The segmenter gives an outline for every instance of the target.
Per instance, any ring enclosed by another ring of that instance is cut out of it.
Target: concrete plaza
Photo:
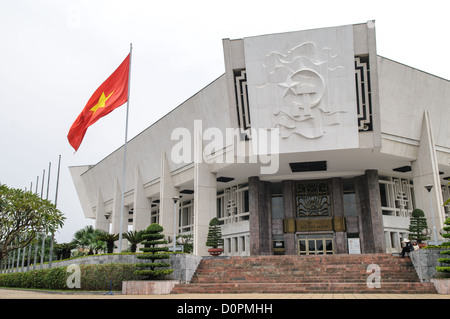
[[[65,292],[28,290],[20,289],[0,289],[0,299],[181,299],[185,300],[200,299],[287,299],[285,300],[294,299],[390,299],[427,299],[431,300],[438,299],[450,299],[450,295],[434,294],[331,294],[276,294],[181,294],[159,295],[124,295],[114,292],[114,295],[106,295],[100,292],[96,293],[88,292],[75,292],[71,291]]]

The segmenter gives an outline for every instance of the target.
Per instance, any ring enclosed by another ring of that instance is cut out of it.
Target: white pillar
[[[384,234],[385,234],[386,250],[387,253],[391,253],[392,251],[391,234],[391,232],[389,231],[385,231]]]
[[[179,191],[175,186],[172,178],[170,166],[164,149],[161,154],[161,168],[160,191],[160,207],[159,223],[164,229],[163,233],[167,236],[173,237],[174,211],[174,204],[173,197],[179,197]]]
[[[146,197],[142,179],[140,172],[139,166],[136,164],[135,175],[134,195],[133,216],[133,227],[135,231],[146,229],[150,224],[151,209],[151,205],[150,200]]]
[[[194,142],[194,223],[193,254],[200,256],[208,256],[206,241],[209,227],[209,223],[211,219],[217,216],[217,187],[216,174],[210,172],[209,166],[210,165],[203,160],[203,147],[201,135],[201,132],[194,132],[195,141]]]
[[[103,197],[101,191],[101,189],[99,188],[97,200],[96,212],[95,219],[95,229],[99,229],[104,230],[109,233],[109,220],[106,219],[105,215],[106,213],[104,205]]]
[[[401,251],[400,235],[399,232],[393,232],[391,240],[392,241],[391,245],[395,251]]]
[[[439,233],[443,226],[444,218],[444,212],[441,186],[439,176],[439,171],[430,117],[428,111],[424,111],[421,134],[417,159],[412,162],[412,168],[415,200],[417,207],[423,210],[427,219],[427,225],[429,229],[433,230],[433,224],[435,225],[438,239],[442,239]],[[433,186],[430,193],[425,189],[426,184]],[[431,199],[432,211],[430,205],[430,194]],[[434,232],[431,236],[432,241],[434,237]],[[431,216],[434,215],[434,220]]]

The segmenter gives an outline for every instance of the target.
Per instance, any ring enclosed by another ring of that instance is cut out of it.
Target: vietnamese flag
[[[108,114],[128,101],[128,83],[129,79],[130,53],[116,70],[108,77],[94,93],[91,97],[82,111],[72,125],[67,136],[70,144],[77,151],[83,139],[88,127],[93,124],[102,117]]]

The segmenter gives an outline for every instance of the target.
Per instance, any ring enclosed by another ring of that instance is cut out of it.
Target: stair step
[[[171,293],[303,293],[307,292],[370,293],[437,293],[433,284],[420,283],[418,277],[410,260],[394,257],[388,254],[374,254],[372,255],[338,255],[304,256],[258,256],[203,259],[197,269],[189,284],[178,284]],[[380,272],[381,288],[369,288],[366,282],[369,275],[367,267],[372,264],[380,265]]]
[[[190,282],[193,283],[225,283],[244,282],[267,283],[311,283],[316,282],[320,279],[316,278],[292,279],[287,278],[285,279],[276,278],[250,277],[235,277],[233,278],[222,279],[220,278],[212,278],[212,280],[207,278],[200,278]],[[334,283],[339,282],[351,283],[352,282],[360,282],[365,281],[365,278],[346,278],[332,277],[334,278],[321,277],[320,280],[322,282]],[[382,277],[381,282],[386,283],[416,282],[420,282],[415,278],[388,278]]]
[[[381,284],[381,288],[369,288],[366,283],[327,283],[320,282],[316,283],[238,283],[216,284],[211,283],[205,284],[182,284],[178,285],[173,289],[172,293],[333,293],[394,293],[398,294],[405,293],[411,294],[412,293],[436,293],[434,285],[429,283],[389,283]]]

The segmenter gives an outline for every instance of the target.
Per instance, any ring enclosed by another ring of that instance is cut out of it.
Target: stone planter
[[[122,294],[127,295],[155,295],[170,294],[174,286],[180,282],[177,280],[158,280],[154,281],[122,281]]]
[[[429,280],[435,285],[435,287],[439,294],[450,294],[450,278],[433,278]]]
[[[221,255],[223,253],[223,249],[221,248],[211,248],[209,249],[208,250],[208,251],[210,255],[215,257]]]
[[[411,260],[420,279],[424,282],[430,282],[430,279],[436,277],[436,266],[440,266],[438,259],[442,257],[439,253],[445,249],[440,248],[434,249],[421,249],[414,251],[410,252]]]

